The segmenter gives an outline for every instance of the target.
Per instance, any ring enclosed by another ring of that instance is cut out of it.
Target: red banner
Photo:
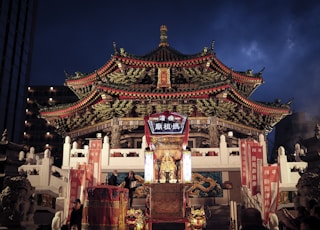
[[[81,197],[81,187],[82,181],[85,176],[86,172],[86,170],[82,169],[70,169],[70,177],[69,175],[70,181],[70,196],[68,221],[69,221],[70,216],[71,212],[73,206],[72,205],[74,200]]]
[[[251,163],[250,177],[251,191],[253,196],[257,194],[259,191],[260,186],[258,186],[258,181],[260,181],[258,178],[259,175],[261,175],[261,168],[263,163],[262,160],[262,146],[251,146],[250,149],[250,165]]]
[[[263,187],[262,195],[263,201],[263,211],[264,221],[267,222],[269,218],[269,213],[275,213],[277,210],[279,194],[279,182],[280,178],[279,173],[279,166],[277,165],[274,165],[270,166],[263,166],[263,171],[262,175]]]
[[[76,198],[80,198],[83,203],[84,199],[84,192],[85,188],[90,187],[96,185],[100,185],[101,179],[101,160],[102,139],[93,139],[89,141],[89,151],[88,164],[80,164],[77,169],[70,169],[70,197],[69,210],[69,214],[68,221],[70,216],[72,208],[72,203]]]
[[[93,176],[92,180],[92,184],[88,185],[89,186],[101,185],[101,157],[102,143],[102,139],[91,139],[89,143],[89,155],[88,164],[92,166],[92,171],[90,172]]]
[[[250,190],[252,187],[252,177],[255,175],[252,175],[252,170],[248,170],[252,168],[252,162],[253,158],[255,161],[256,157],[252,158],[252,149],[255,147],[260,147],[259,143],[253,140],[245,139],[240,139],[240,147],[241,167],[241,180],[242,186],[247,186]],[[262,146],[261,148],[261,157],[262,155]],[[253,167],[256,167],[256,161],[254,162],[255,166]],[[254,152],[258,151],[254,148]],[[255,176],[254,181],[256,181],[256,177]]]
[[[89,186],[93,186],[93,177],[94,179],[93,170],[93,165],[91,164],[81,164],[80,166],[79,164],[79,169],[82,170],[84,170],[84,173],[81,181],[81,185],[85,188]]]
[[[240,148],[241,166],[241,182],[242,186],[247,186],[247,153],[247,140],[245,139],[240,139]]]

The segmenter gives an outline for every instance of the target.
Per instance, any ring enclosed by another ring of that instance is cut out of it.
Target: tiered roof
[[[80,129],[82,134],[91,133],[93,126],[97,127],[108,122],[114,117],[132,117],[141,118],[152,113],[166,110],[178,112],[190,117],[214,117],[254,129],[268,131],[285,116],[291,112],[289,104],[255,102],[249,98],[255,89],[263,83],[262,72],[254,73],[250,70],[246,71],[235,71],[225,65],[218,59],[213,51],[215,43],[211,43],[211,48],[205,47],[198,53],[191,55],[183,54],[169,46],[167,39],[167,26],[160,26],[160,42],[157,48],[143,56],[139,56],[128,53],[122,48],[118,49],[114,42],[114,53],[109,61],[99,69],[89,74],[83,74],[78,72],[74,75],[67,75],[66,84],[78,96],[79,100],[72,104],[41,108],[41,116],[54,123],[63,134],[78,133]]]

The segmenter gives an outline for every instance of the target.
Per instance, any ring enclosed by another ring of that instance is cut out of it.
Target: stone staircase
[[[207,218],[207,226],[206,230],[229,230],[230,220],[230,207],[227,205],[211,205],[213,206],[209,206],[205,207],[206,211]],[[174,223],[169,223],[161,225],[161,224],[153,226],[153,230],[156,229],[154,230],[162,229],[160,230],[173,229],[177,230],[180,229],[184,229],[184,227],[177,224],[175,227]],[[133,208],[137,209],[138,208],[144,210],[145,206],[145,200],[143,199],[134,199],[133,202]],[[239,215],[240,209],[238,205],[238,217]]]

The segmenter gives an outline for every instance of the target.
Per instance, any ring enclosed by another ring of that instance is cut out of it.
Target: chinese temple
[[[101,202],[101,196],[110,192],[107,202],[109,198],[124,204],[118,207],[127,207],[127,200],[122,200],[121,192],[114,193],[115,188],[108,189],[100,178],[106,177],[111,170],[117,169],[122,172],[133,170],[139,173],[141,186],[135,190],[136,197],[144,198],[149,195],[150,208],[149,217],[150,223],[179,222],[185,224],[185,229],[190,229],[188,224],[196,226],[196,217],[187,219],[187,210],[202,198],[213,197],[214,202],[223,203],[230,201],[229,192],[237,193],[240,197],[240,185],[248,190],[246,200],[263,192],[262,198],[268,201],[269,206],[263,207],[265,217],[273,206],[270,201],[270,183],[262,186],[259,174],[266,175],[276,174],[271,182],[278,183],[278,168],[267,166],[265,136],[278,122],[291,113],[290,102],[286,104],[254,101],[250,98],[253,93],[263,82],[262,71],[255,73],[251,70],[245,71],[236,71],[223,64],[214,54],[214,43],[195,54],[183,54],[168,45],[167,26],[160,26],[160,43],[153,51],[141,56],[131,54],[114,44],[114,54],[101,68],[87,74],[76,72],[74,76],[67,73],[65,85],[71,89],[78,98],[77,102],[49,106],[40,108],[40,115],[53,125],[64,138],[62,169],[54,168],[62,176],[53,183],[50,171],[45,174],[47,178],[39,181],[48,181],[60,192],[55,202],[60,205],[66,219],[70,210],[72,200],[77,197],[86,202],[84,212],[95,213]],[[115,210],[121,214],[119,220],[107,222],[116,225],[124,222],[125,209]],[[88,226],[92,225],[91,216],[84,214],[89,217],[82,223]],[[83,146],[78,145],[78,139],[89,140],[89,145],[80,142]],[[231,215],[236,222],[237,217],[232,210]],[[27,170],[36,167],[31,165],[23,168]],[[45,171],[44,167],[39,166],[39,171]],[[63,189],[62,183],[66,184],[67,189]],[[87,186],[87,194],[82,193]],[[232,183],[236,186],[232,192]],[[46,159],[48,164],[49,154]]]
[[[129,145],[136,147],[141,147],[141,140],[144,135],[144,117],[149,115],[166,111],[175,112],[188,117],[190,127],[188,141],[188,147],[199,147],[204,140],[211,147],[218,147],[220,135],[225,135],[229,138],[245,138],[249,137],[257,139],[260,134],[266,135],[281,119],[290,114],[290,103],[284,104],[276,102],[260,102],[251,100],[250,96],[263,82],[262,71],[256,73],[251,70],[245,71],[236,71],[221,62],[214,52],[214,41],[210,47],[205,47],[199,52],[195,54],[183,54],[169,45],[166,26],[162,25],[160,29],[160,41],[158,47],[146,54],[141,56],[132,54],[114,44],[114,52],[111,57],[104,65],[90,73],[77,72],[73,75],[66,73],[65,85],[71,89],[79,99],[73,103],[42,107],[40,111],[41,116],[52,124],[62,136],[69,136],[73,139],[95,137],[98,132],[108,136],[110,140],[111,148],[117,148]],[[227,142],[231,146],[233,142]]]

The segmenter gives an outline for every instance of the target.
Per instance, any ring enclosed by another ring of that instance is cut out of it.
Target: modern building
[[[35,25],[35,20],[37,4],[37,0],[28,0],[24,1],[14,0],[4,0],[0,2],[0,108],[2,112],[0,118],[0,133],[7,129],[7,135],[9,139],[17,143],[21,143],[23,138],[24,121],[26,104],[25,100],[27,91],[27,87],[29,83],[31,63],[33,40]]]
[[[55,160],[54,164],[61,167],[62,159],[61,153],[63,149],[63,137],[57,133],[55,128],[48,122],[40,117],[39,113],[39,109],[42,106],[51,106],[53,105],[58,106],[61,104],[71,103],[77,101],[78,99],[74,93],[66,86],[30,86],[28,88],[26,102],[27,100],[27,106],[25,112],[25,119],[24,140],[23,142],[25,145],[34,147],[37,153],[44,152],[45,149],[50,149],[53,156]]]
[[[315,132],[314,132],[316,124],[320,124],[320,118],[316,116],[313,116],[305,112],[296,112],[286,117],[277,124],[275,128],[274,148],[273,153],[273,159],[277,159],[277,149],[281,146],[285,148],[286,152],[285,152],[287,156],[289,161],[295,161],[295,144],[299,142],[304,139],[314,136]]]

